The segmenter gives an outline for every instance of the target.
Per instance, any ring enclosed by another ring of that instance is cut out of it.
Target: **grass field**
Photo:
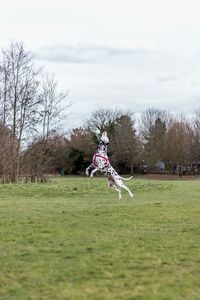
[[[128,193],[123,192],[123,200],[119,202],[115,193],[107,188],[105,178],[99,178],[90,179],[78,177],[56,178],[45,184],[30,184],[0,185],[0,300],[47,299],[59,300],[66,299],[89,299],[100,300],[107,299],[148,300],[165,299],[175,300],[184,299],[189,300],[200,299],[200,181],[158,181],[137,179],[127,183],[134,193],[134,199],[129,198]]]

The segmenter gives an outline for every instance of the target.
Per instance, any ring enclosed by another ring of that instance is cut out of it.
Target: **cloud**
[[[149,41],[111,41],[113,42],[99,43],[87,43],[63,45],[59,45],[45,46],[39,49],[36,54],[36,59],[40,60],[44,60],[53,62],[72,63],[95,63],[100,62],[113,57],[125,56],[130,55],[152,51],[154,51],[154,45]]]

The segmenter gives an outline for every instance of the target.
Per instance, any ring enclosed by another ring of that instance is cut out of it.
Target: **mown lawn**
[[[125,191],[123,195],[123,200],[119,202],[115,193],[107,188],[105,178],[99,178],[90,179],[78,177],[56,178],[45,184],[30,184],[0,185],[0,300],[56,299],[91,299],[100,300],[107,299],[148,300],[165,299],[175,300],[184,299],[189,300],[200,299],[200,181],[149,181],[137,179],[127,183],[136,196],[132,200]]]

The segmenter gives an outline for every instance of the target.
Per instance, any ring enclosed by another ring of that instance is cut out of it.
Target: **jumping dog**
[[[92,178],[97,171],[99,171],[107,177],[108,188],[109,187],[113,189],[117,192],[118,192],[119,198],[120,201],[122,197],[120,188],[124,189],[129,193],[130,197],[134,197],[132,193],[129,189],[123,182],[122,180],[129,180],[133,178],[133,175],[129,178],[124,178],[119,175],[110,163],[107,154],[107,148],[109,143],[109,139],[106,132],[103,132],[102,136],[101,137],[99,145],[96,152],[93,157],[91,165],[86,169],[86,175],[91,177]]]

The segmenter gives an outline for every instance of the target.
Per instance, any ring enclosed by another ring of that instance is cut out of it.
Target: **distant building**
[[[156,166],[156,171],[159,172],[160,172],[164,173],[165,169],[165,163],[162,161],[158,161],[157,163],[156,161],[155,168]]]

